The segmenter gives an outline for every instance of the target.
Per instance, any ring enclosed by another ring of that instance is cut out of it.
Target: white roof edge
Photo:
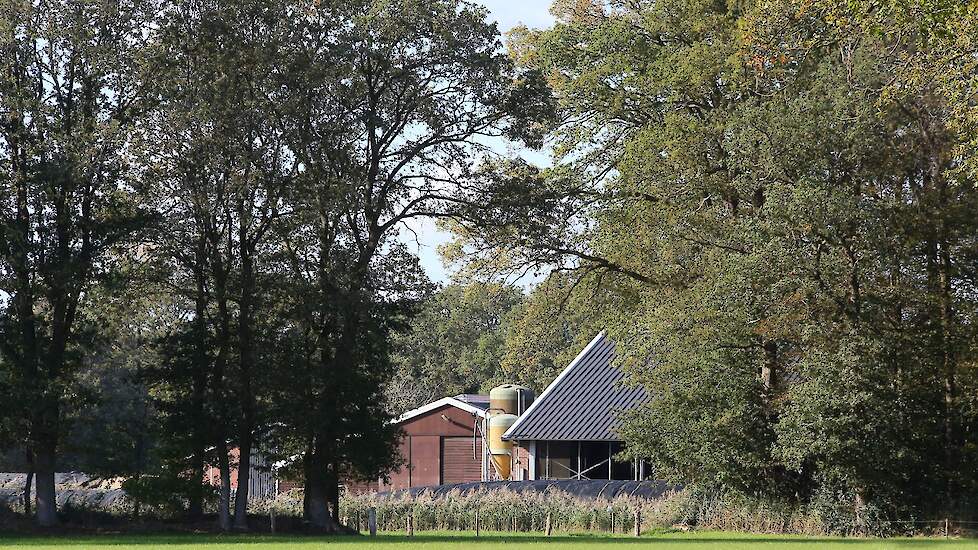
[[[410,419],[430,412],[444,406],[453,406],[474,415],[481,417],[485,417],[485,411],[470,404],[453,397],[446,397],[427,404],[423,406],[406,412],[393,421],[396,425]]]
[[[502,440],[510,439],[510,434],[521,425],[523,421],[536,407],[561,380],[571,372],[577,365],[605,335],[607,331],[601,330],[589,343],[547,387],[541,394],[531,405],[503,435]]]

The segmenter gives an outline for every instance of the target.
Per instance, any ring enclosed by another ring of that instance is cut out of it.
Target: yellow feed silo
[[[492,414],[503,412],[515,415],[522,415],[533,401],[533,391],[528,387],[512,384],[505,384],[496,387],[491,390],[489,396],[490,402],[489,407],[489,413]]]
[[[532,390],[526,387],[514,384],[504,384],[491,389],[489,396],[489,408],[486,415],[486,429],[488,454],[500,480],[509,480],[514,460],[514,444],[509,441],[505,441],[501,438],[505,433],[517,420],[519,415],[523,414],[533,401],[534,395]]]
[[[488,446],[492,463],[498,474],[500,479],[504,480],[508,480],[510,476],[512,465],[513,443],[502,439],[503,434],[515,423],[518,417],[514,414],[504,413],[497,413],[490,417],[488,423],[489,442]]]

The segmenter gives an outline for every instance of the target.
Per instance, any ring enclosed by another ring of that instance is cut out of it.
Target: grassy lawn
[[[607,549],[616,547],[643,548],[658,550],[689,550],[712,549],[749,550],[760,548],[810,550],[833,549],[868,550],[901,549],[978,549],[978,539],[840,539],[702,532],[654,534],[637,539],[632,537],[599,535],[556,535],[550,538],[535,535],[485,534],[477,539],[473,533],[424,533],[411,538],[401,535],[386,534],[376,537],[347,537],[339,538],[259,535],[113,535],[91,536],[16,536],[0,534],[0,548],[15,548],[27,550],[40,550],[70,547],[79,548],[105,548],[115,550],[158,548],[170,550],[187,550],[194,549],[217,550],[242,546],[250,550],[323,549],[336,550],[365,550],[376,548],[395,550],[435,550],[472,547],[497,548],[502,546],[576,550]]]

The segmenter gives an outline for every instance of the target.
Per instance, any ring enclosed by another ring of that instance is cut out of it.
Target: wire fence
[[[641,509],[610,511],[605,518],[594,512],[586,524],[567,525],[566,519],[549,510],[541,518],[526,518],[514,512],[508,519],[495,512],[484,513],[477,507],[463,522],[442,523],[432,522],[430,518],[411,509],[406,513],[396,514],[388,510],[379,513],[375,507],[370,507],[366,511],[360,510],[343,517],[344,523],[358,532],[374,534],[378,532],[402,532],[411,537],[417,532],[452,530],[474,532],[476,536],[486,533],[534,533],[550,537],[555,532],[580,531],[639,536],[652,530],[662,532],[661,526],[650,525],[643,519]],[[943,520],[895,520],[890,522],[907,527],[924,527],[916,534],[949,538],[973,535],[978,525],[977,520],[957,520],[948,518]],[[693,526],[679,524],[669,527],[673,531],[693,531]]]

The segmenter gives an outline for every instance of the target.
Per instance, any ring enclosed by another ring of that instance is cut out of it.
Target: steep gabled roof
[[[615,344],[601,331],[561,373],[505,434],[504,439],[520,441],[540,440],[559,441],[621,441],[614,431],[617,424],[617,413],[646,401],[645,389],[622,386],[624,373],[613,364],[615,353]]]
[[[482,400],[475,399],[479,396],[464,394],[453,397],[446,397],[404,413],[394,421],[395,425],[401,423],[415,417],[428,413],[444,406],[453,406],[481,418],[485,416],[485,410],[488,406],[488,397],[485,398],[485,406],[482,405]]]

